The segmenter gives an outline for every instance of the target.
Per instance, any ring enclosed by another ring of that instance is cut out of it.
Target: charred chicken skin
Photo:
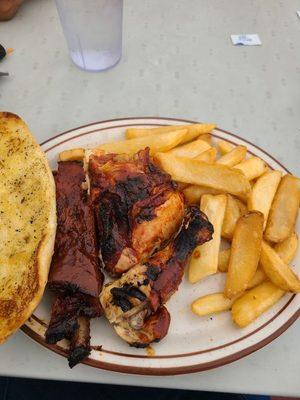
[[[102,311],[98,297],[103,283],[103,277],[99,267],[98,248],[96,234],[96,224],[91,201],[83,187],[86,178],[82,163],[74,161],[59,162],[58,170],[55,175],[58,225],[55,242],[55,247],[49,276],[48,285],[55,294],[55,299],[52,305],[51,318],[46,334],[46,341],[53,344],[64,338],[70,340],[69,366],[73,367],[90,353],[89,319],[101,315]]]
[[[177,237],[162,250],[157,252],[145,262],[139,264],[132,268],[119,279],[103,287],[100,297],[101,304],[107,318],[114,327],[117,334],[132,346],[141,347],[146,347],[152,342],[161,340],[168,332],[170,317],[167,309],[163,306],[178,288],[183,276],[186,263],[191,253],[196,246],[211,240],[213,232],[213,227],[205,215],[196,207],[189,207],[182,228]]]
[[[177,190],[176,185],[171,179],[169,175],[163,172],[151,162],[148,149],[144,149],[133,156],[110,154],[93,154],[89,159],[90,192],[97,219],[101,255],[104,266],[111,276],[118,277],[136,264],[143,262],[174,237],[180,228],[184,215],[184,200],[182,194]]]

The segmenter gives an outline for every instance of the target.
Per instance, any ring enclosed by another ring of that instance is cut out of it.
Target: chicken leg
[[[170,320],[168,312],[163,306],[178,288],[183,276],[187,260],[195,247],[212,239],[213,227],[205,215],[196,207],[191,207],[188,211],[182,228],[176,239],[162,250],[153,255],[146,263],[139,264],[132,268],[119,279],[105,286],[100,294],[100,301],[105,315],[114,327],[117,334],[132,346],[145,347],[154,341],[158,341],[166,335]]]

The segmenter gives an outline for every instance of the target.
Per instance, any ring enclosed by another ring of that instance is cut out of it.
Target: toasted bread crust
[[[55,185],[53,177],[44,154],[30,132],[23,120],[14,114],[6,112],[0,112],[0,344],[27,320],[41,300],[47,280],[50,265],[53,252],[56,227]]]

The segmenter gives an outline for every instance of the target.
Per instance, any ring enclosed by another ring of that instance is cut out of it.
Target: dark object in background
[[[6,51],[4,47],[0,44],[0,62],[6,55]]]
[[[0,0],[0,21],[7,21],[13,18],[17,12],[20,6],[24,0]]]
[[[5,58],[8,53],[8,52],[0,43],[0,61]],[[0,77],[7,76],[9,76],[9,73],[7,72],[0,72]],[[10,53],[12,50],[13,49],[9,49]]]
[[[0,400],[33,400],[37,399],[48,400],[80,400],[84,399],[107,400],[130,400],[134,398],[146,400],[238,400],[269,400],[268,396],[251,396],[236,394],[216,393],[155,388],[132,387],[112,385],[97,384],[77,383],[13,378],[0,378]]]

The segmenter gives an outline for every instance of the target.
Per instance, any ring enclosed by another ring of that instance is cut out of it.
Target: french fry
[[[163,126],[155,128],[130,128],[126,129],[125,136],[128,140],[129,139],[137,138],[150,135],[154,135],[171,132],[178,130],[187,129],[187,133],[186,136],[182,142],[187,142],[192,140],[203,134],[209,133],[217,126],[214,124],[193,124],[191,125],[179,125]]]
[[[225,250],[224,250],[219,253],[218,266],[218,271],[223,273],[228,271],[228,266],[230,257],[230,253],[231,249],[229,248]],[[253,277],[249,282],[247,285],[247,289],[253,288],[267,279],[267,277],[263,269],[262,268],[258,266],[254,276]]]
[[[219,140],[217,143],[218,150],[219,150],[222,155],[224,155],[228,153],[232,150],[233,150],[235,146],[232,144],[224,140]]]
[[[228,249],[220,251],[219,253],[218,262],[218,271],[221,272],[227,272],[228,270],[228,266],[230,257],[230,253],[231,249],[229,247]]]
[[[172,149],[167,153],[177,156],[184,157],[193,158],[197,156],[207,150],[211,148],[210,144],[206,143],[208,142],[198,139],[197,140],[187,143]]]
[[[240,210],[241,216],[245,214],[248,210],[246,205],[241,201],[240,200],[235,198],[237,204]]]
[[[212,140],[212,135],[210,133],[206,133],[204,134],[200,134],[202,135],[198,138],[201,138],[201,140],[205,141],[209,144],[211,144]]]
[[[59,154],[59,161],[82,161],[84,157],[84,152],[86,151],[82,148],[76,148],[74,149],[66,150],[60,153]]]
[[[277,243],[274,247],[274,249],[276,252],[285,263],[288,264],[293,260],[297,251],[298,245],[298,237],[297,235],[294,231],[289,237],[282,242],[281,243]]]
[[[205,163],[197,160],[180,157],[165,153],[157,153],[155,156],[155,160],[162,169],[171,175],[173,180],[191,184],[209,187],[223,192],[227,192],[234,195],[244,197],[250,192],[250,184],[244,174],[236,169],[222,165]]]
[[[226,195],[202,195],[200,209],[205,213],[210,221],[213,225],[214,229],[213,239],[210,241],[200,246],[196,247],[192,255],[189,266],[189,282],[194,283],[207,276],[216,273],[218,268],[218,257],[221,238],[221,229],[227,201]]]
[[[133,154],[142,149],[149,147],[150,149],[150,153],[153,154],[157,152],[162,152],[170,150],[175,147],[180,143],[181,143],[186,134],[187,130],[185,129],[154,135],[148,135],[143,137],[139,137],[134,139],[117,141],[103,144],[92,150],[96,152],[103,149],[107,153],[120,153]]]
[[[275,245],[274,249],[279,256],[283,261],[284,263],[289,264],[293,259],[297,251],[298,245],[298,235],[294,232],[291,236],[284,241]],[[220,251],[218,261],[218,270],[221,272],[228,272],[228,266],[230,257],[230,253],[231,249],[230,248]],[[255,282],[260,279],[259,276],[262,276],[262,272],[266,279],[266,276],[262,268],[258,268],[255,275],[251,281],[253,283],[249,283],[248,288],[253,287]],[[226,210],[225,213],[226,215]]]
[[[300,280],[290,267],[284,262],[272,247],[263,241],[261,251],[260,263],[265,273],[272,282],[278,287],[283,290],[288,291],[299,293],[300,291]]]
[[[201,186],[194,185],[190,185],[183,189],[184,196],[189,204],[199,204],[201,197],[204,194],[213,194],[211,195],[221,194],[221,192],[212,188]]]
[[[282,178],[272,203],[265,231],[265,238],[269,241],[277,243],[287,239],[293,232],[298,213],[300,200],[300,179],[288,174]]]
[[[245,146],[237,146],[234,148],[229,152],[225,154],[220,158],[217,161],[218,164],[221,164],[226,165],[232,167],[242,162],[244,159],[247,153],[247,147]]]
[[[194,157],[195,160],[197,160],[205,162],[210,163],[214,162],[216,158],[217,152],[216,148],[212,147],[211,148],[205,151],[198,155],[199,156]]]
[[[273,283],[266,281],[257,286],[250,290],[240,297],[233,303],[231,311],[233,321],[240,327],[242,328],[246,326],[252,322],[264,312],[272,306],[283,296],[285,292],[277,287]]]
[[[234,299],[229,299],[225,297],[223,293],[212,293],[201,297],[194,301],[191,306],[192,311],[199,316],[203,316],[230,310],[234,302]]]
[[[252,157],[246,160],[245,160],[238,164],[234,166],[234,169],[237,169],[243,172],[246,177],[249,181],[257,178],[267,171],[267,166],[263,160],[257,157]]]
[[[247,289],[250,289],[260,284],[267,279],[267,277],[264,271],[261,267],[258,267],[255,273],[255,274],[248,284],[247,287]]]
[[[224,293],[228,298],[232,298],[242,293],[247,287],[249,283],[254,276],[259,263],[263,232],[263,214],[256,211],[251,211],[239,218],[234,232],[231,249],[227,276]]]
[[[239,200],[235,198],[230,195],[227,195],[227,203],[222,228],[222,237],[226,238],[231,240],[232,239],[236,224],[238,220],[241,216],[247,212],[247,209],[245,205]]]
[[[267,221],[272,202],[281,179],[282,173],[279,171],[271,171],[265,173],[257,179],[253,187],[250,195],[248,201],[248,210],[256,210],[262,212],[264,215],[264,228],[266,225]]]
[[[230,310],[233,304],[236,300],[236,297],[232,299],[228,299],[224,294],[225,293],[214,293],[203,296],[194,301],[191,306],[192,311],[199,316],[203,316]],[[250,289],[262,283],[267,278],[264,272],[260,267],[256,272],[252,280],[248,283],[247,289]]]

